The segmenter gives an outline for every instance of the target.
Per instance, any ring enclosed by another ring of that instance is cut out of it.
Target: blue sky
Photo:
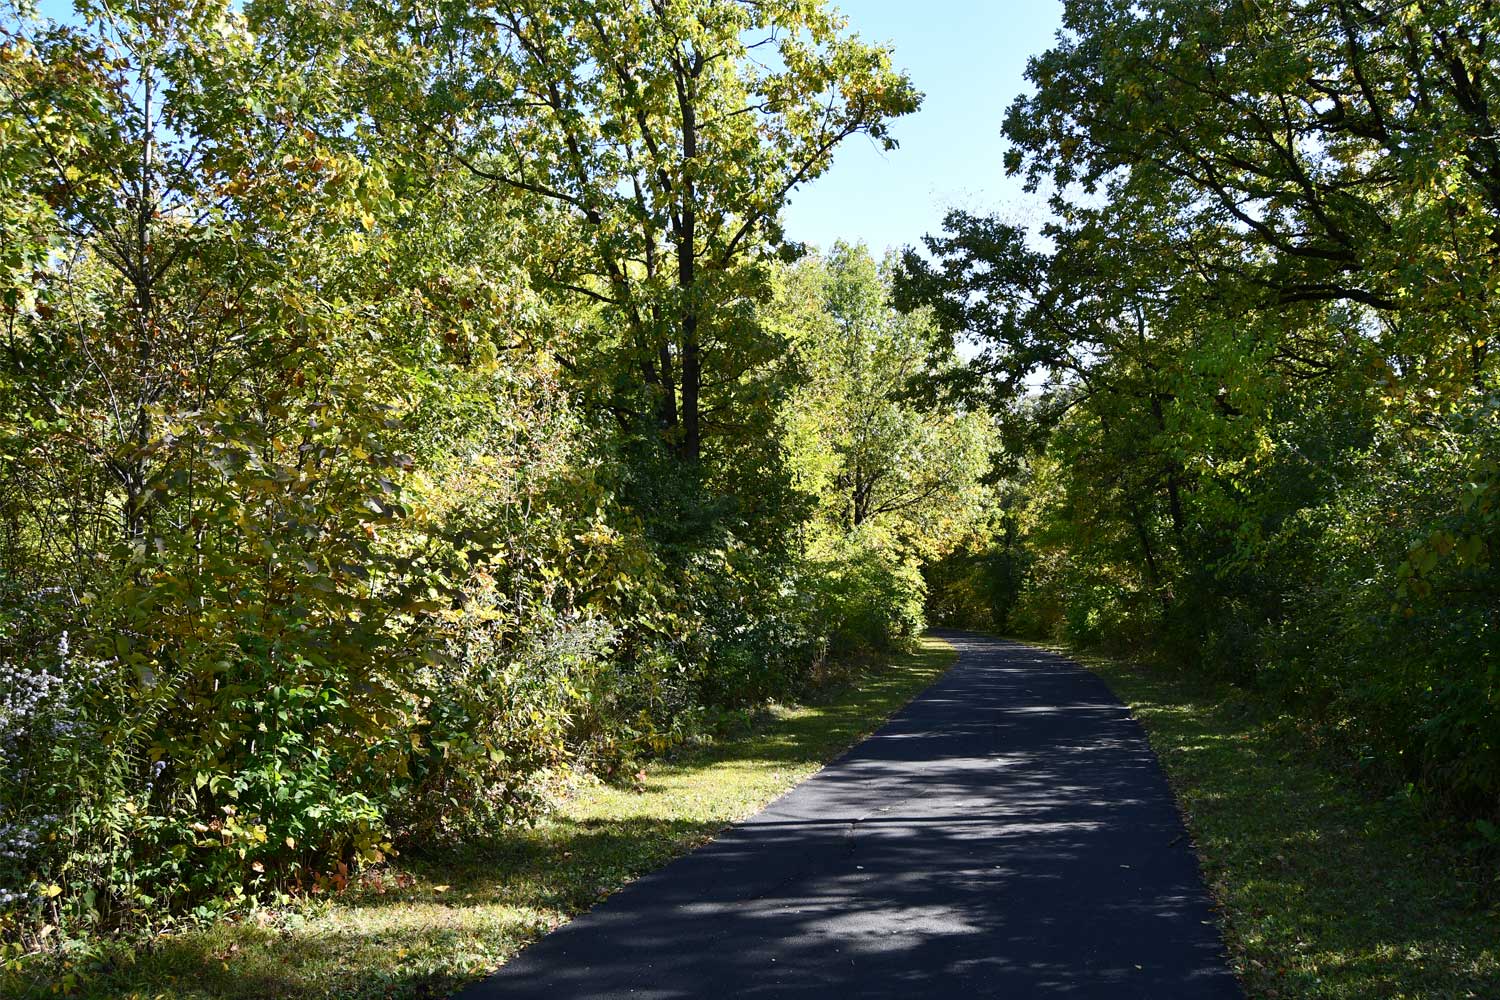
[[[885,154],[863,137],[851,140],[838,151],[831,171],[796,193],[784,216],[789,238],[824,247],[837,239],[865,241],[875,251],[917,243],[924,233],[940,230],[942,216],[951,207],[1025,215],[1033,214],[1018,182],[1003,175],[1001,123],[1012,98],[1027,87],[1023,75],[1027,58],[1050,47],[1061,18],[1061,0],[844,0],[839,5],[850,20],[850,28],[866,40],[892,43],[897,67],[906,70],[926,96],[921,110],[892,126],[901,148]]]

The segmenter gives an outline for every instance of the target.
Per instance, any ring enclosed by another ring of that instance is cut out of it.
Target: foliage
[[[766,369],[780,349],[755,318],[754,307],[764,298],[769,264],[781,254],[779,211],[793,189],[825,172],[839,143],[861,134],[894,149],[888,121],[915,109],[920,99],[905,77],[891,69],[889,52],[843,31],[843,20],[816,2],[611,1],[445,10],[435,24],[421,4],[394,4],[377,19],[364,68],[374,93],[393,96],[373,111],[414,144],[437,149],[482,181],[487,197],[539,200],[528,263],[538,287],[585,310],[575,334],[552,345],[591,403],[610,412],[623,430],[659,440],[680,460],[697,464],[715,437],[749,438],[761,431]],[[347,49],[350,39],[336,32],[325,42]]]
[[[896,312],[890,300],[890,265],[877,265],[866,248],[838,243],[826,255],[799,262],[784,292],[795,328],[793,348],[806,380],[789,401],[790,431],[798,485],[819,498],[818,518],[827,532],[848,533],[866,527],[897,533],[902,547],[925,554],[941,553],[969,528],[984,494],[979,482],[989,460],[988,420],[981,414],[921,408],[910,394],[921,377],[938,378],[958,365],[952,350],[939,347],[927,316]]]
[[[1489,349],[1495,326],[1495,73],[1483,45],[1495,30],[1494,12],[1482,4],[1159,3],[1069,3],[1059,44],[1030,61],[1035,93],[1015,99],[1006,121],[1011,171],[1050,195],[1054,218],[1037,233],[956,212],[945,233],[905,257],[897,292],[904,304],[929,307],[947,335],[977,337],[980,352],[968,369],[934,381],[933,391],[990,405],[1014,456],[1007,512],[1019,530],[1026,578],[1002,625],[1084,643],[1135,647],[1257,688],[1400,786],[1481,821],[1500,810],[1494,505],[1496,376]]]
[[[822,3],[584,3],[480,8],[288,1],[80,3],[64,23],[37,17],[27,5],[0,7],[0,665],[0,931],[9,961],[67,961],[103,939],[340,887],[394,853],[537,820],[556,784],[583,767],[616,776],[817,680],[827,652],[907,638],[917,629],[910,557],[881,564],[879,599],[853,613],[840,595],[860,562],[811,555],[803,530],[812,500],[792,484],[785,407],[800,378],[773,295],[789,258],[777,217],[789,193],[826,169],[839,142],[860,134],[892,147],[888,124],[919,100],[884,48],[859,42]]]
[[[1021,535],[1018,517],[1011,508],[1017,500],[1014,488],[1001,486],[992,498],[988,519],[979,523],[972,535],[944,556],[923,565],[923,575],[928,589],[927,614],[934,624],[995,632],[1015,623],[1021,592],[1030,575],[1034,557]]]
[[[959,367],[952,348],[939,343],[929,316],[897,312],[891,300],[891,261],[879,265],[865,247],[836,243],[827,253],[803,260],[787,274],[780,295],[780,320],[788,327],[794,360],[804,380],[787,400],[787,432],[794,482],[816,499],[806,547],[819,585],[813,597],[834,653],[847,655],[867,645],[889,646],[917,634],[925,626],[927,587],[921,568],[980,542],[990,494],[983,481],[993,450],[993,431],[987,414],[925,407],[916,395],[923,379],[940,378]]]
[[[89,1000],[148,997],[158,1000],[259,1000],[273,996],[298,1000],[415,998],[444,995],[483,977],[526,945],[625,885],[716,835],[726,825],[756,812],[874,729],[942,673],[955,658],[946,644],[926,639],[916,651],[887,659],[803,705],[775,704],[712,744],[648,763],[626,783],[605,783],[580,775],[564,801],[533,825],[492,828],[487,836],[413,855],[353,876],[345,891],[291,912],[261,911],[244,920],[216,922],[161,939],[149,952],[133,955],[118,947],[78,963],[78,995]],[[21,998],[53,996],[46,980],[0,974],[0,991]]]

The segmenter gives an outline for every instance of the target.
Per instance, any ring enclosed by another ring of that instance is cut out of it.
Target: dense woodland
[[[988,399],[1008,448],[1004,528],[989,559],[954,566],[943,583],[952,604],[983,610],[1014,631],[1155,652],[1171,665],[1235,678],[1303,719],[1313,734],[1349,751],[1368,778],[1473,818],[1477,834],[1500,848],[1500,604],[1500,387],[1490,341],[1500,319],[1500,9],[1487,2],[1132,3],[1069,2],[1063,37],[1027,67],[1036,91],[1009,105],[1007,169],[1050,200],[1053,220],[1030,234],[999,219],[952,214],[946,231],[907,256],[898,297],[931,307],[942,330],[979,336],[985,349],[972,366],[939,380],[938,398]]]
[[[821,0],[596,0],[436,5],[404,0],[146,0],[121,6],[81,1],[66,23],[0,5],[0,936],[24,952],[73,935],[154,928],[312,891],[390,854],[534,819],[570,769],[614,775],[712,734],[761,705],[842,681],[934,622],[1125,649],[1187,671],[1228,676],[1353,757],[1376,784],[1423,798],[1500,846],[1500,577],[1500,398],[1488,340],[1500,312],[1500,12],[1481,0],[1068,2],[1065,28],[1003,120],[1012,171],[1050,206],[1039,227],[955,212],[945,232],[888,261],[855,244],[812,249],[787,241],[779,213],[851,138],[894,147],[889,126],[921,101],[890,50],[864,42]]]

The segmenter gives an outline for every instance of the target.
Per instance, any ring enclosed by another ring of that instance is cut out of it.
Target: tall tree
[[[1402,347],[1432,378],[1460,386],[1478,379],[1490,352],[1487,330],[1495,322],[1495,265],[1500,256],[1500,146],[1495,138],[1500,87],[1492,49],[1500,14],[1489,2],[1406,0],[1377,4],[1348,0],[1289,4],[1157,2],[1145,3],[1068,3],[1061,43],[1031,61],[1028,71],[1038,90],[1014,101],[1005,125],[1014,144],[1007,165],[1034,187],[1046,179],[1060,193],[1054,203],[1073,219],[1087,210],[1064,194],[1074,184],[1110,195],[1106,215],[1124,204],[1168,206],[1177,218],[1170,251],[1183,271],[1250,285],[1263,306],[1342,301],[1368,311],[1369,323],[1397,325],[1396,314],[1424,313],[1421,331],[1408,326]]]
[[[892,149],[889,121],[918,107],[918,96],[905,76],[891,69],[889,50],[861,42],[824,3],[801,0],[610,0],[561,3],[524,2],[442,15],[431,25],[424,6],[383,17],[400,42],[399,59],[411,60],[410,37],[426,38],[429,57],[413,85],[423,97],[382,113],[404,114],[403,125],[489,183],[498,197],[531,199],[541,204],[533,265],[541,286],[596,308],[596,319],[579,338],[555,346],[561,359],[631,432],[651,427],[683,463],[698,464],[710,438],[748,430],[744,410],[755,393],[753,375],[777,355],[778,346],[756,327],[752,306],[766,295],[764,262],[782,246],[779,212],[794,191],[826,170],[839,143],[863,134]]]
[[[864,246],[838,243],[827,254],[804,261],[790,276],[785,296],[790,301],[793,350],[807,382],[788,400],[794,465],[802,486],[817,495],[823,519],[836,533],[846,534],[871,529],[887,532],[921,551],[938,552],[962,535],[978,512],[981,478],[988,468],[991,440],[988,415],[945,407],[924,408],[911,395],[919,379],[944,376],[960,365],[950,345],[935,344],[938,335],[926,313],[901,314],[891,303],[891,261],[879,265]]]
[[[1294,3],[1067,2],[1059,42],[1028,65],[1035,92],[1015,99],[1006,121],[1010,170],[1050,196],[1053,216],[1039,239],[994,220],[957,215],[924,254],[909,253],[900,289],[909,302],[930,305],[945,331],[978,337],[985,346],[971,369],[944,387],[990,401],[1030,448],[1020,522],[1032,558],[1022,623],[1088,640],[1127,635],[1245,680],[1268,678],[1309,717],[1363,732],[1364,746],[1389,745],[1391,769],[1478,809],[1492,809],[1497,787],[1491,672],[1496,648],[1495,369],[1491,354],[1500,270],[1494,110],[1500,87],[1494,66],[1495,5],[1464,0]]]

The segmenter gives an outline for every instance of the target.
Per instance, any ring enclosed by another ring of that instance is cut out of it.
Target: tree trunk
[[[696,291],[696,223],[695,186],[692,170],[696,157],[696,119],[694,105],[684,71],[679,67],[679,100],[682,119],[683,149],[685,165],[679,222],[678,254],[679,288],[683,295],[681,325],[681,413],[682,438],[679,455],[685,461],[696,464],[701,456],[700,404],[701,362],[698,334],[699,319]]]

